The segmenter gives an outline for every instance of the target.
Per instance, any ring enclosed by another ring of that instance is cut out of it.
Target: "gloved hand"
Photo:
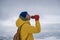
[[[39,15],[34,15],[36,16],[31,16],[32,19],[36,19],[34,20],[37,21],[39,20]]]
[[[35,16],[35,21],[38,21],[39,19],[39,15],[35,15],[34,18]]]

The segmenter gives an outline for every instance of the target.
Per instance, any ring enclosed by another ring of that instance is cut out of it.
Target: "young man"
[[[19,29],[21,27],[20,35],[21,39],[22,40],[34,40],[33,35],[33,33],[39,33],[41,30],[39,20],[39,16],[37,15],[31,17],[25,10],[24,12],[20,12],[22,13],[20,14],[18,20],[16,21],[16,25]],[[30,22],[30,18],[31,18],[35,19],[36,23],[36,26],[35,27],[31,26],[29,20]],[[22,28],[21,26],[22,24]]]

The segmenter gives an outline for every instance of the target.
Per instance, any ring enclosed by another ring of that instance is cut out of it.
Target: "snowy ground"
[[[58,39],[55,37],[48,37],[43,39],[37,38],[33,39],[35,40],[60,40],[60,39]],[[7,38],[9,37],[2,37],[1,35],[0,40],[13,40],[12,37]]]
[[[60,39],[56,39],[55,37],[47,37],[49,38],[41,39],[33,39],[36,40],[60,40]]]

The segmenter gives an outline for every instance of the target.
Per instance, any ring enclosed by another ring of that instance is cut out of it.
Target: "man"
[[[39,16],[38,15],[32,16],[30,16],[25,10],[24,12],[20,12],[22,13],[20,14],[18,20],[16,21],[16,25],[19,29],[21,27],[21,28],[20,34],[21,40],[34,40],[33,35],[33,33],[39,33],[41,30],[39,20]],[[30,18],[31,18],[35,19],[36,23],[36,26],[35,27],[31,26],[29,20],[30,22]],[[21,26],[22,25],[22,28]]]

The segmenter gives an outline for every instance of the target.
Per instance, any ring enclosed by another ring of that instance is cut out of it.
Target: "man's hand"
[[[38,21],[39,19],[39,15],[30,16],[32,17],[30,18],[35,19],[35,21]]]
[[[39,15],[35,15],[34,18],[35,16],[35,21],[38,21],[39,19]]]

